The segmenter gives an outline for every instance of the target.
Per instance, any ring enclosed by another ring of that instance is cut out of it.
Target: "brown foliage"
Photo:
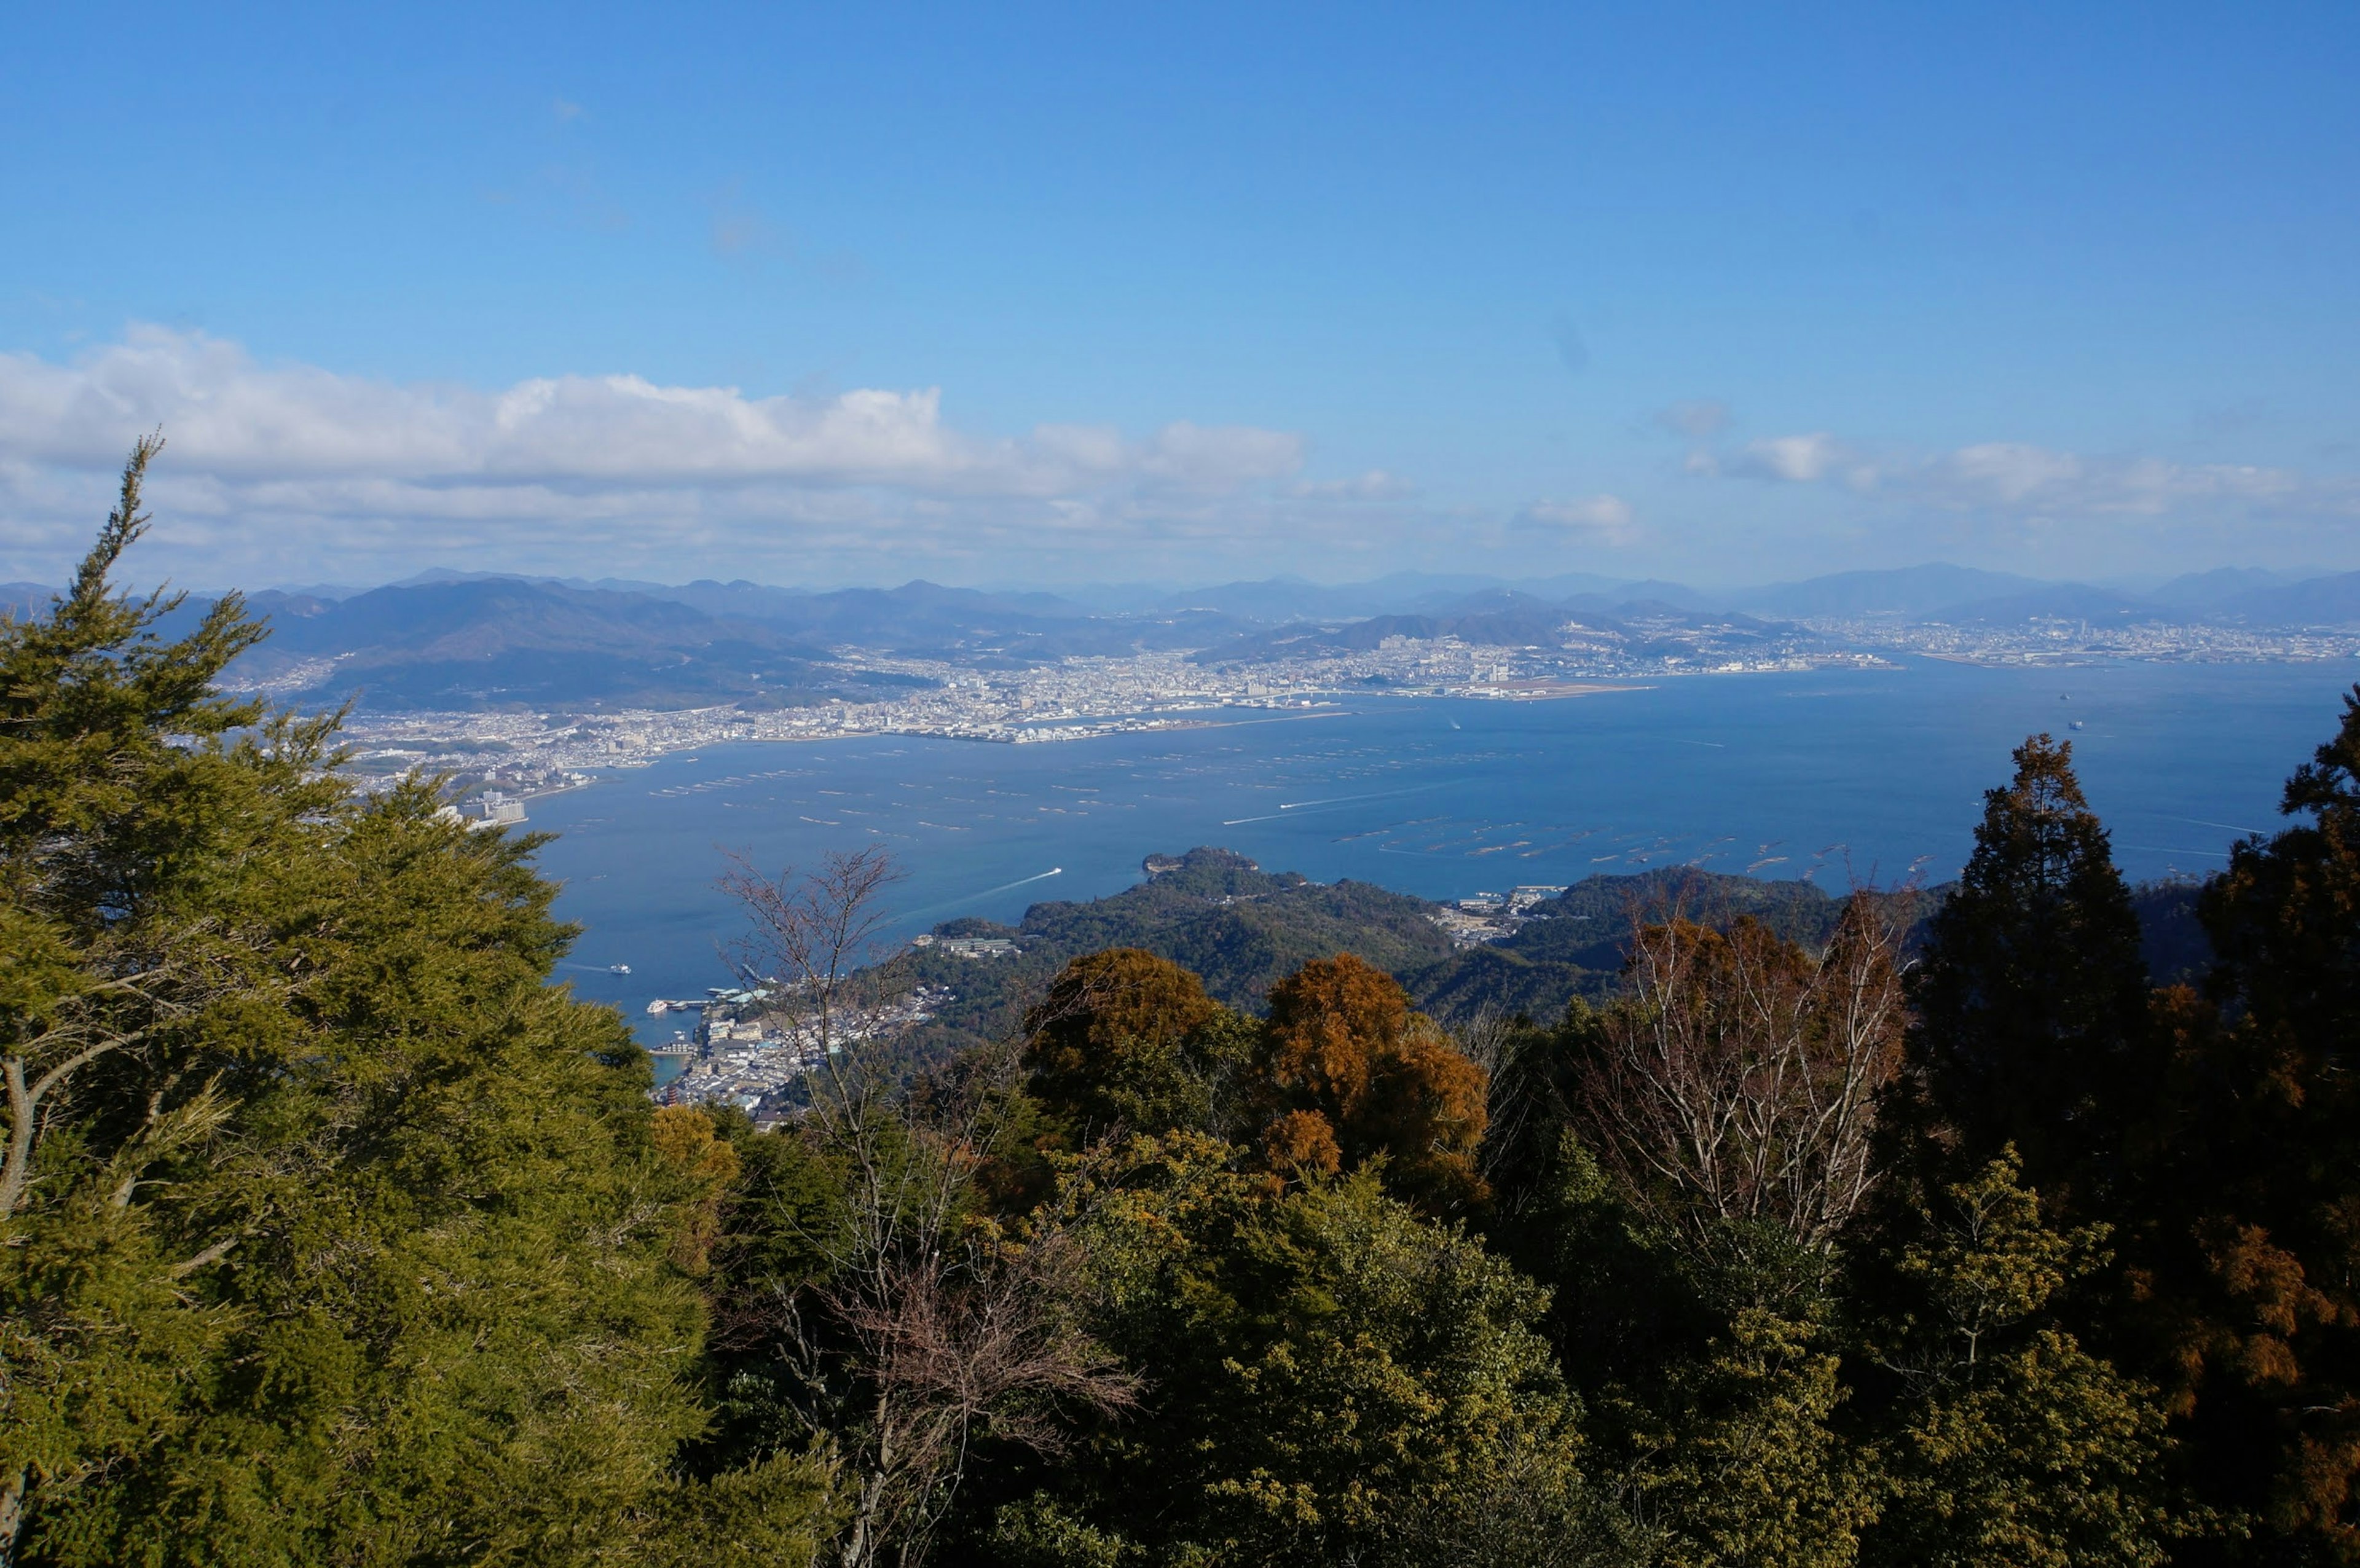
[[[1332,1126],[1321,1112],[1299,1109],[1281,1116],[1270,1125],[1263,1137],[1264,1161],[1276,1171],[1333,1175],[1341,1169],[1341,1154]]]
[[[1902,926],[1883,899],[1856,893],[1826,951],[1817,957],[1745,918],[1723,931],[1678,917],[1639,929],[1626,966],[1626,996],[1606,1016],[1599,1047],[1582,1065],[1575,1082],[1575,1125],[1630,1190],[1660,1204],[1670,1218],[1771,1221],[1807,1246],[1826,1247],[1860,1204],[1873,1180],[1871,1136],[1875,1094],[1896,1073],[1906,1019],[1897,957]]]
[[[1407,996],[1394,979],[1350,954],[1308,964],[1273,989],[1261,1067],[1268,1123],[1265,1149],[1292,1150],[1315,1162],[1319,1157],[1317,1133],[1303,1116],[1324,1120],[1338,1164],[1359,1164],[1382,1153],[1389,1161],[1390,1181],[1398,1191],[1439,1212],[1460,1208],[1487,1195],[1474,1161],[1486,1126],[1486,1084],[1483,1071],[1459,1051],[1431,1020],[1411,1009]]]
[[[1024,1021],[1032,1091],[1056,1108],[1099,1131],[1119,1123],[1146,1133],[1159,1133],[1201,1111],[1206,1090],[1187,1057],[1190,1038],[1222,1013],[1193,973],[1142,949],[1112,949],[1070,960]]]

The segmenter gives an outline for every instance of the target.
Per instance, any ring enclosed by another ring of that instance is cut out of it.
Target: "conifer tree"
[[[1170,961],[1138,949],[1120,948],[1076,958],[1066,964],[1026,1019],[1030,1090],[1072,1126],[1073,1134],[1083,1141],[1118,1127],[1152,1135],[1177,1129],[1210,1132],[1251,1037],[1245,1023],[1208,996],[1199,977]]]
[[[445,822],[425,783],[358,800],[336,775],[335,718],[300,721],[218,694],[224,669],[262,635],[230,595],[177,642],[155,629],[177,600],[119,596],[109,579],[145,526],[138,495],[154,441],[134,450],[118,507],[71,587],[43,617],[0,626],[0,1057],[7,1094],[0,1179],[0,1559],[37,1564],[566,1563],[664,1554],[709,1527],[716,1487],[673,1485],[670,1455],[705,1419],[683,1376],[700,1342],[701,1307],[675,1257],[694,1261],[714,1171],[668,1160],[653,1136],[647,1062],[612,1011],[580,1005],[546,982],[572,938],[528,860],[537,842]],[[748,1530],[782,1540],[825,1508],[824,1476],[775,1465],[718,1480],[718,1491],[772,1510]]]
[[[1561,1568],[1633,1562],[1633,1532],[1584,1473],[1579,1411],[1535,1326],[1546,1294],[1465,1235],[1386,1196],[1372,1171],[1279,1185],[1240,1168],[1240,1150],[1195,1135],[1132,1142],[1122,1163],[1076,1178],[1112,1189],[1090,1203],[1086,1282],[1097,1331],[1146,1375],[1142,1411],[1089,1432],[1070,1461],[1039,1475],[1038,1488],[997,1510],[994,1560],[1037,1568],[1131,1563],[1464,1564],[1468,1568]]]
[[[1267,1158],[1278,1168],[1334,1171],[1382,1154],[1390,1161],[1388,1180],[1395,1191],[1437,1213],[1459,1213],[1488,1195],[1475,1163],[1487,1113],[1484,1074],[1427,1017],[1414,1010],[1397,980],[1349,953],[1307,964],[1272,989],[1268,1024],[1255,1065],[1266,1120],[1261,1139]]]
[[[2126,1131],[2158,1078],[2138,922],[2126,886],[2113,863],[2106,832],[2088,805],[2071,767],[2070,745],[2039,735],[2016,748],[2012,782],[1988,792],[1973,853],[1957,886],[1928,923],[1924,955],[1911,988],[1918,1017],[1908,1039],[1909,1081],[1896,1107],[1895,1130],[1924,1154],[1934,1133],[1952,1147],[1953,1174],[1974,1170],[2014,1146],[2027,1179],[2062,1216],[2104,1214],[2120,1181]]]
[[[2234,845],[2230,866],[2205,889],[2200,908],[2217,958],[2203,1003],[2182,997],[2175,1100],[2147,1184],[2155,1223],[2141,1258],[2162,1339],[2158,1356],[2183,1413],[2191,1477],[2204,1496],[2254,1521],[2259,1556],[2291,1562],[2360,1563],[2360,687],[2353,691],[2336,733],[2287,781],[2280,810],[2295,822],[2277,834]]]

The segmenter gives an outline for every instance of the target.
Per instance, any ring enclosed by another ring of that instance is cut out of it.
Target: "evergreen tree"
[[[2013,1146],[2027,1180],[2061,1215],[2103,1215],[2117,1194],[2128,1131],[2159,1077],[2138,922],[2127,887],[2113,864],[2106,833],[2088,806],[2070,765],[2070,746],[2040,735],[2016,749],[2011,784],[1987,792],[1972,855],[1958,884],[1928,924],[1924,953],[1911,989],[1918,1018],[1908,1038],[1909,1082],[1892,1107],[1897,1147],[1929,1153],[1939,1134],[1958,1171],[1972,1171]]]
[[[1485,1075],[1429,1018],[1411,1009],[1406,994],[1393,978],[1348,953],[1306,964],[1273,989],[1253,1090],[1265,1116],[1261,1139],[1265,1156],[1277,1169],[1335,1171],[1384,1155],[1393,1189],[1437,1213],[1461,1213],[1488,1196],[1475,1162],[1487,1116]]]
[[[1094,1430],[1071,1462],[1040,1476],[1039,1489],[998,1511],[994,1547],[1001,1561],[1030,1564],[1461,1563],[1492,1568],[1631,1561],[1632,1533],[1582,1475],[1579,1415],[1535,1326],[1546,1296],[1470,1238],[1386,1196],[1372,1172],[1279,1187],[1242,1168],[1241,1151],[1196,1136],[1135,1143],[1089,1225],[1089,1279],[1098,1332],[1147,1377],[1142,1410]]]
[[[2205,888],[2200,908],[2217,958],[2203,1002],[2182,996],[2173,1010],[2180,1042],[2173,1113],[2161,1126],[2147,1188],[2154,1220],[2139,1260],[2160,1339],[2159,1363],[2183,1412],[2191,1481],[2218,1506],[2245,1513],[2256,1530],[2252,1561],[2360,1563],[2360,688],[2354,691],[2336,734],[2289,779],[2280,807],[2295,824],[2234,846],[2228,869]]]
[[[573,1563],[666,1552],[708,1530],[715,1489],[672,1483],[671,1454],[705,1418],[683,1373],[699,1347],[703,1312],[677,1258],[693,1259],[713,1171],[668,1159],[653,1135],[647,1061],[611,1010],[581,1006],[546,982],[574,933],[549,917],[553,889],[529,868],[535,839],[472,833],[442,817],[423,784],[355,800],[337,776],[333,721],[274,717],[215,691],[224,666],[260,636],[231,595],[178,642],[154,631],[173,599],[125,600],[108,579],[142,528],[139,484],[158,443],[141,442],[126,470],[121,504],[71,586],[45,616],[0,627],[0,1031],[7,1094],[0,1242],[0,1555],[29,1563]],[[825,1475],[771,1466],[718,1483],[774,1510],[748,1528],[783,1539],[825,1509]]]
[[[1117,1128],[1152,1135],[1175,1130],[1222,1132],[1235,1076],[1252,1042],[1249,1023],[1211,999],[1196,974],[1140,949],[1118,948],[1074,959],[1065,965],[1027,1019],[1030,1091],[1067,1125],[1076,1144]]]

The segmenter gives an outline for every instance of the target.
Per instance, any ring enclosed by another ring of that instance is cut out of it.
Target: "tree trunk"
[[[10,1475],[0,1487],[0,1568],[12,1568],[16,1559],[16,1547],[23,1519],[23,1504],[27,1484],[27,1473],[20,1468]]]

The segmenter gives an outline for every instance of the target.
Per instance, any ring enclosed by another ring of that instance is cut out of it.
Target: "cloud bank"
[[[2346,480],[2315,478],[2288,469],[2254,465],[2177,463],[2157,457],[2089,455],[2023,442],[1983,442],[1931,453],[1871,450],[1822,430],[1748,441],[1729,452],[1698,447],[1684,464],[1689,473],[1798,485],[1834,485],[1889,506],[2008,519],[2057,521],[2254,516],[2326,520],[2360,517],[2360,489]]]
[[[1292,431],[1175,422],[1141,438],[1101,425],[1042,425],[1018,439],[976,435],[945,420],[939,389],[858,389],[825,397],[751,397],[735,387],[662,386],[636,376],[535,377],[498,390],[380,382],[306,365],[261,365],[236,343],[194,332],[144,326],[67,365],[21,354],[0,354],[0,480],[14,554],[49,549],[56,528],[85,534],[93,517],[87,502],[137,433],[161,427],[170,444],[158,475],[158,498],[191,516],[215,552],[307,556],[482,549],[510,561],[559,550],[745,552],[773,559],[802,550],[923,549],[1071,534],[1107,543],[1267,527],[1271,507],[1328,507],[1398,493],[1398,482],[1304,485],[1305,441]]]

